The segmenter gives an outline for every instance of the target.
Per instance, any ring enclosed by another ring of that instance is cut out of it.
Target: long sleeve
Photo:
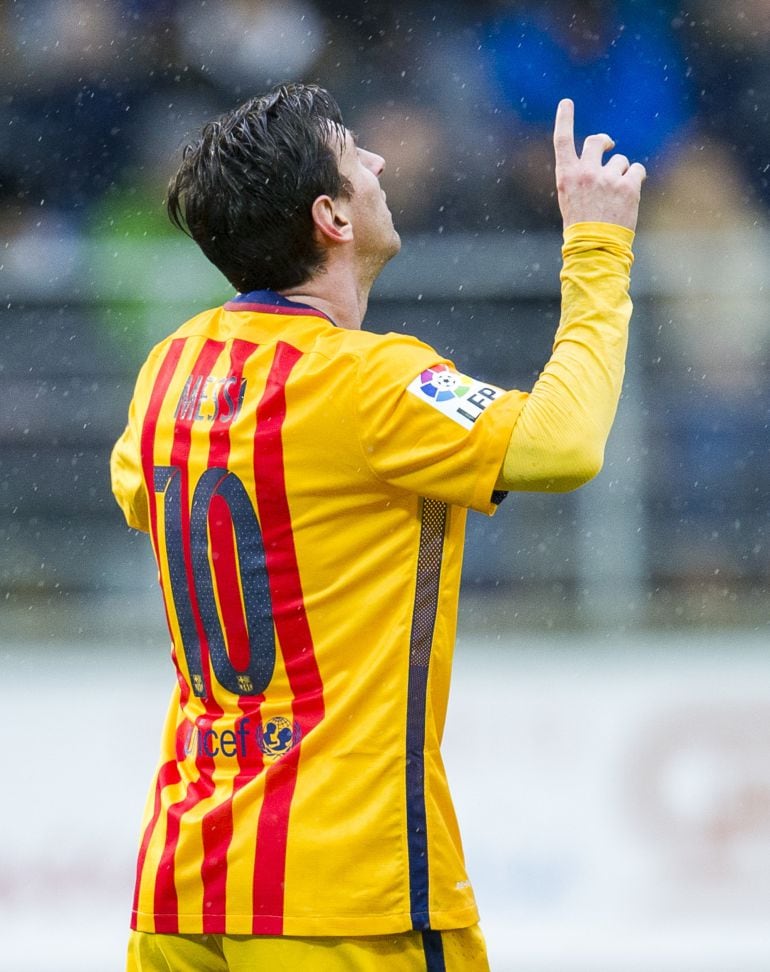
[[[112,450],[110,466],[111,470],[112,491],[118,504],[123,512],[127,523],[132,528],[146,532],[150,530],[146,490],[141,462],[141,423],[136,404],[136,392],[130,406],[127,426]],[[147,365],[145,365],[137,382],[138,390]]]
[[[526,399],[514,427],[498,481],[499,488],[520,490],[565,491],[581,486],[599,472],[603,462],[604,448],[614,419],[621,390],[632,304],[628,293],[634,233],[627,228],[605,223],[578,223],[565,229],[561,278],[562,312],[551,358]]]

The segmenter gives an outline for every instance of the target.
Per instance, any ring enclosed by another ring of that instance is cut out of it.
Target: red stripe
[[[249,639],[238,569],[232,517],[226,500],[216,493],[211,500],[209,515],[209,529],[211,540],[211,548],[215,553],[214,567],[223,629],[225,633],[228,653],[233,666],[239,670],[245,670],[249,661]]]
[[[303,737],[319,723],[324,715],[323,688],[304,605],[286,488],[282,441],[282,429],[286,414],[286,383],[302,352],[279,341],[263,395],[258,407],[254,454],[256,495],[264,544],[276,630],[294,699],[293,715]],[[289,814],[295,788],[301,742],[267,770],[264,796],[258,824],[253,887],[253,934],[281,934],[283,929],[284,887]]]
[[[209,518],[209,528],[211,536],[211,549],[216,553],[215,566],[222,622],[229,655],[235,668],[245,668],[248,662],[248,636],[243,599],[241,595],[232,520],[227,502],[216,494],[211,503]],[[210,432],[210,447],[208,467],[227,468],[230,450],[230,422],[216,418]],[[246,360],[256,349],[257,345],[241,340],[235,340],[232,345],[228,375],[238,379],[235,388],[239,388]]]
[[[154,452],[156,431],[159,414],[173,376],[185,346],[185,339],[176,339],[171,342],[169,350],[162,363],[155,381],[143,424],[140,449],[145,487],[147,492],[152,542],[158,564],[160,555],[157,530],[157,499],[154,489]],[[170,636],[173,643],[173,633],[168,606],[170,599],[163,587],[162,577],[159,571],[159,581],[163,597],[163,605]],[[189,695],[189,687],[184,679],[180,679],[181,693],[180,704],[183,708]],[[178,668],[175,646],[172,646],[172,657],[174,664]],[[178,744],[177,753],[182,752]]]
[[[139,902],[139,895],[141,876],[150,840],[160,815],[162,791],[166,786],[176,784],[181,780],[178,765],[174,759],[163,763],[157,772],[153,815],[146,828],[142,840],[138,857],[136,879],[133,903],[131,927],[136,931]]]
[[[144,482],[147,493],[150,518],[151,536],[157,559],[159,553],[157,530],[157,510],[154,489],[154,446],[157,423],[161,407],[184,347],[184,339],[176,339],[171,342],[168,352],[162,362],[154,383],[142,428],[140,451]]]
[[[143,422],[140,445],[140,452],[145,488],[147,492],[151,539],[157,557],[159,552],[157,530],[157,510],[154,489],[154,450],[155,436],[159,413],[184,347],[184,340],[178,339],[172,341],[157,373]],[[172,761],[162,764],[157,777],[154,813],[145,830],[139,849],[133,907],[134,917],[132,923],[135,927],[141,879],[149,845],[160,814],[160,795],[163,787],[171,783],[179,782],[178,766]]]
[[[188,787],[185,797],[169,807],[167,814],[166,840],[159,864],[156,878],[154,907],[156,916],[155,929],[157,933],[178,934],[178,897],[175,884],[175,855],[180,835],[182,818],[187,811],[210,796],[214,789],[212,774],[214,766],[214,759],[202,753],[195,760],[200,777]],[[212,696],[207,642],[197,602],[193,580],[190,538],[189,457],[190,453],[192,425],[197,408],[193,408],[186,417],[178,416],[175,422],[170,464],[180,470],[181,490],[181,534],[188,590],[201,651],[203,676],[206,687],[206,714],[197,720],[199,737],[222,715],[222,711]],[[207,377],[224,346],[224,342],[206,340],[191,372],[193,377]]]
[[[238,753],[239,772],[234,781],[230,797],[205,815],[202,821],[203,860],[201,870],[204,900],[203,929],[204,934],[226,934],[226,918],[227,853],[233,837],[233,799],[240,788],[263,768],[260,756],[255,767],[253,754],[248,753],[244,758]],[[231,518],[226,503],[221,501],[221,510],[215,496],[209,521],[212,550],[216,551],[217,588],[219,592],[223,626],[231,659],[235,667],[244,667],[247,659],[241,657],[248,649],[248,636],[240,591]],[[210,435],[209,467],[227,468],[230,450],[230,423],[215,419]],[[258,346],[236,338],[232,345],[228,375],[241,380],[246,361]],[[257,725],[261,697],[249,700],[248,708],[241,704],[241,712],[255,712]]]

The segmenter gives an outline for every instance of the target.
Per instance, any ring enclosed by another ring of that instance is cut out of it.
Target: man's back
[[[133,927],[144,931],[246,934],[344,935],[465,926],[478,920],[439,753],[447,700],[466,505],[493,511],[492,492],[521,396],[489,387],[479,398],[474,383],[452,395],[468,415],[483,408],[486,420],[454,419],[436,406],[444,364],[432,349],[411,338],[340,329],[315,310],[262,291],[194,318],[153,351],[138,380],[129,429],[115,450],[115,490],[131,522],[152,533],[178,674],[163,741],[159,775],[148,805],[139,864]]]

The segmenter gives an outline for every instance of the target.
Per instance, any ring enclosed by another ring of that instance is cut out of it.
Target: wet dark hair
[[[323,266],[324,252],[315,239],[311,209],[314,199],[325,194],[333,198],[350,194],[350,185],[339,171],[338,152],[344,143],[345,131],[339,107],[330,94],[318,85],[283,84],[206,124],[197,139],[186,146],[179,169],[169,184],[166,205],[171,221],[194,240],[206,256],[240,292],[262,289],[282,290],[303,283]]]

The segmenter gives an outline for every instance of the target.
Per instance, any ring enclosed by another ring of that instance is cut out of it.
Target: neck
[[[330,259],[319,274],[295,287],[281,290],[282,295],[320,310],[340,327],[357,330],[361,329],[368,303],[369,293],[377,273],[369,274],[356,273],[351,266],[335,265]]]

